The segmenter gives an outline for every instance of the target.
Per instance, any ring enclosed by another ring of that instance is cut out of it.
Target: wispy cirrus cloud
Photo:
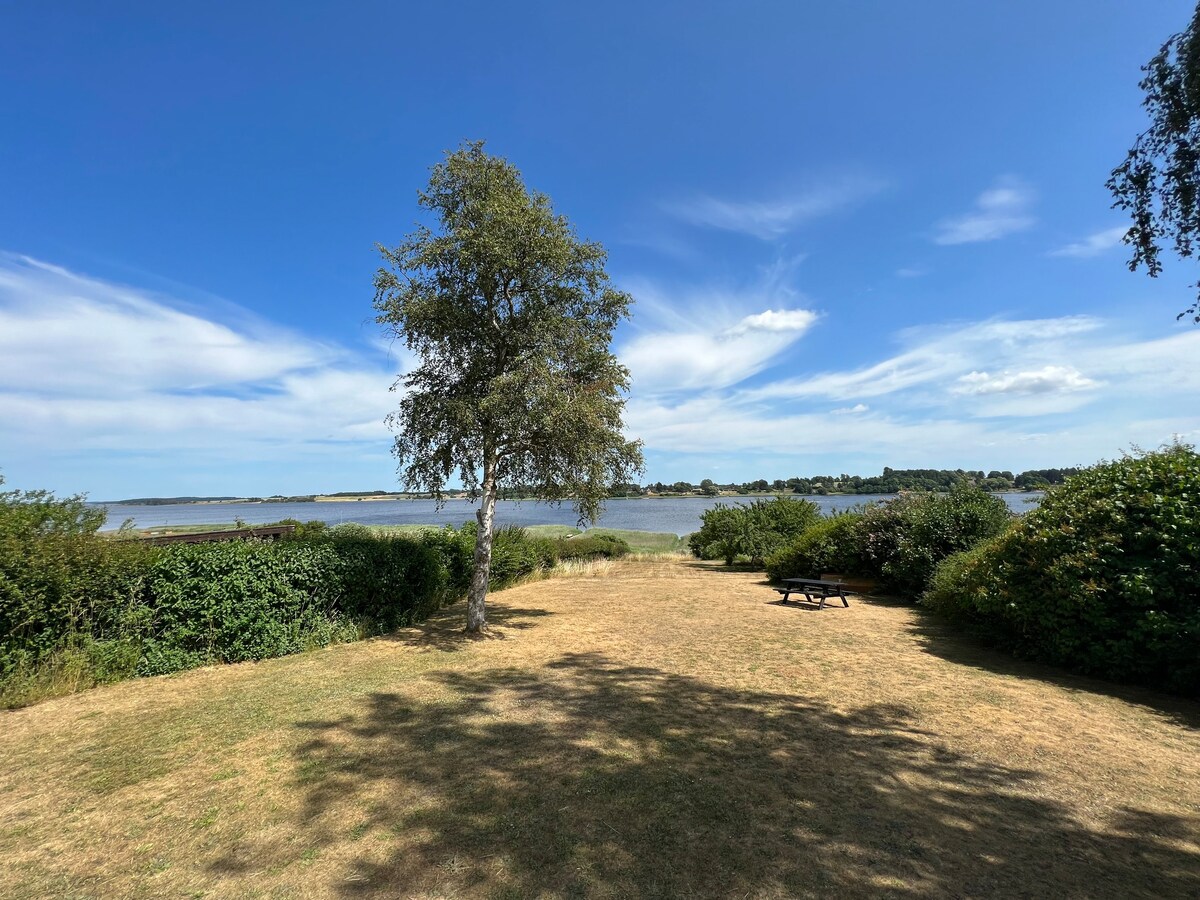
[[[1188,404],[1200,389],[1200,330],[1184,329],[1150,341],[1131,337],[1127,327],[1089,315],[947,323],[905,329],[887,352],[855,353],[856,364],[839,366],[830,353],[801,353],[805,337],[827,316],[791,285],[798,258],[770,265],[746,285],[680,289],[624,284],[639,299],[636,316],[617,351],[634,375],[626,422],[651,455],[713,453],[778,460],[832,454],[854,466],[1000,465],[1010,467],[1086,463],[1135,443],[1152,446],[1177,434],[1200,432],[1200,417]],[[165,297],[18,257],[0,256],[0,463],[15,484],[13,462],[55,456],[55,472],[100,483],[144,484],[145,470],[156,467],[176,493],[236,493],[238,473],[254,463],[253,484],[283,491],[340,490],[358,472],[379,472],[364,483],[376,488],[387,480],[389,436],[382,420],[396,402],[386,389],[408,360],[397,346],[341,347],[269,324],[216,319]],[[200,471],[208,471],[208,490],[195,489]]]
[[[1100,382],[1085,376],[1072,366],[1056,365],[1047,365],[1034,370],[994,373],[974,371],[960,377],[952,389],[954,393],[978,395],[997,394],[1032,394],[1065,393],[1094,389],[1100,386]]]
[[[210,388],[258,381],[290,371],[316,367],[331,362],[337,354],[335,348],[279,330],[274,333],[233,327],[175,307],[160,296],[76,274],[26,257],[0,257],[0,386],[110,394],[142,389],[171,390]]]
[[[653,394],[691,392],[723,388],[740,383],[766,369],[785,350],[806,334],[821,318],[804,295],[791,287],[793,273],[804,257],[781,258],[761,270],[757,279],[743,286],[666,287],[645,281],[625,285],[637,299],[636,333],[617,348],[621,361],[630,369],[634,393]]]
[[[833,177],[805,188],[784,193],[770,199],[754,200],[732,200],[703,195],[664,204],[664,208],[668,213],[690,225],[739,233],[766,240],[777,239],[809,221],[855,205],[882,191],[887,184],[880,179],[860,175]]]
[[[1092,234],[1080,241],[1069,244],[1052,251],[1048,255],[1057,257],[1088,258],[1097,256],[1119,245],[1128,231],[1128,226],[1116,226]]]
[[[69,451],[85,456],[100,451],[177,456],[181,466],[204,456],[229,460],[278,459],[281,454],[344,459],[349,447],[364,442],[385,447],[389,435],[382,421],[396,399],[388,391],[398,364],[381,348],[353,351],[266,323],[217,321],[162,295],[82,275],[26,257],[0,254],[0,431],[6,456]]]
[[[745,388],[736,385],[679,396],[635,396],[630,403],[630,422],[648,446],[664,452],[761,456],[764,460],[815,457],[859,460],[858,465],[926,466],[1001,463],[1019,468],[1055,464],[1085,464],[1135,444],[1151,446],[1200,428],[1200,416],[1182,401],[1200,390],[1200,373],[1187,363],[1200,352],[1200,331],[1190,330],[1149,342],[1130,338],[1122,326],[1087,315],[1025,320],[992,320],[908,329],[900,334],[901,352],[856,368],[817,371]],[[849,401],[830,410],[830,399]]]
[[[815,311],[803,309],[768,309],[758,313],[747,315],[729,325],[721,326],[710,319],[705,323],[718,326],[709,328],[694,324],[687,328],[671,328],[646,332],[627,342],[619,352],[622,362],[630,369],[634,391],[650,393],[689,391],[727,387],[745,380],[765,369],[784,350],[805,334],[820,317]]]
[[[967,213],[942,220],[938,225],[933,240],[938,245],[955,245],[991,241],[1028,228],[1037,222],[1031,210],[1037,196],[1032,189],[1018,179],[1005,177],[979,195],[972,209]]]
[[[1042,394],[1057,388],[1079,389],[1091,382],[1081,372],[1062,366],[1062,355],[1079,352],[1078,338],[1103,328],[1102,320],[1088,316],[1068,316],[1048,319],[1016,320],[992,320],[955,326],[938,326],[908,329],[899,335],[905,350],[878,362],[850,370],[817,372],[807,376],[782,379],[749,391],[747,396],[754,400],[821,398],[843,401],[890,395],[917,390],[965,393],[962,386],[973,383],[982,388],[973,394],[1005,393],[987,386],[1004,385],[1003,378],[1015,379],[1006,388],[1043,387]],[[987,372],[998,370],[1002,373],[991,377]]]

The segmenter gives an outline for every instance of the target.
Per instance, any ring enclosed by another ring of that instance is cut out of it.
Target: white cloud
[[[818,318],[816,313],[806,310],[767,310],[743,318],[731,326],[718,330],[657,331],[640,335],[627,343],[620,352],[621,361],[630,369],[634,390],[654,393],[727,387],[738,383],[765,369],[776,356],[804,334]]]
[[[995,240],[1032,226],[1037,221],[1030,211],[1036,196],[1032,190],[1017,179],[1005,178],[979,196],[973,209],[968,213],[941,221],[934,239],[935,244],[954,245]]]
[[[0,256],[0,386],[105,393],[125,383],[143,388],[193,389],[255,381],[295,369],[318,366],[333,359],[334,349],[312,340],[299,340],[285,331],[257,334],[239,330],[169,306],[157,298],[125,287],[83,277],[27,258]]]
[[[895,275],[900,278],[917,278],[928,274],[927,270],[919,267],[903,267],[896,270]]]
[[[740,290],[702,289],[666,294],[651,285],[627,286],[640,301],[619,355],[634,373],[626,420],[631,436],[644,438],[649,453],[833,457],[855,466],[993,465],[1013,468],[1089,462],[1135,443],[1149,446],[1200,429],[1200,418],[1189,405],[1200,389],[1200,329],[1186,329],[1142,341],[1117,324],[1086,316],[969,322],[912,328],[898,334],[898,348],[847,368],[810,368],[835,357],[795,351],[818,318],[811,302],[788,286],[793,260],[765,269],[758,281]],[[55,471],[99,482],[120,465],[126,484],[142,484],[141,465],[178,470],[181,484],[207,465],[209,493],[235,492],[228,479],[248,460],[259,461],[254,484],[289,490],[271,479],[302,471],[292,489],[312,490],[312,479],[328,476],[329,489],[342,489],[348,465],[386,473],[389,436],[382,419],[397,401],[387,389],[409,358],[400,345],[373,345],[355,351],[262,323],[221,321],[162,297],[16,257],[0,257],[0,463],[15,484],[13,461],[54,456]],[[767,368],[786,359],[789,377],[764,383]]]
[[[1124,237],[1128,230],[1128,226],[1117,226],[1093,234],[1078,242],[1072,243],[1053,251],[1048,255],[1055,256],[1081,258],[1087,258],[1094,257],[1119,245]]]
[[[655,394],[729,387],[765,370],[782,352],[799,339],[819,320],[818,312],[799,306],[807,300],[789,285],[792,273],[803,257],[779,260],[762,270],[756,282],[739,289],[705,287],[677,289],[667,293],[651,282],[624,284],[636,299],[635,335],[617,348],[621,362],[631,370],[633,392]]]
[[[987,443],[1013,442],[1026,435],[1023,429],[993,431],[980,422],[933,419],[907,422],[885,415],[861,414],[840,417],[833,429],[826,413],[784,412],[740,404],[712,394],[673,404],[635,399],[627,405],[627,418],[631,432],[640,435],[651,448],[681,452],[734,453],[770,452],[794,455],[824,453],[835,447],[844,453],[887,452],[894,458],[904,455],[909,461],[945,457],[947,447],[975,447]]]
[[[769,310],[747,316],[724,333],[728,336],[736,336],[755,331],[774,333],[793,333],[796,338],[809,329],[818,320],[818,315],[813,311],[801,309]]]
[[[1100,383],[1083,375],[1072,366],[1048,365],[1036,370],[991,374],[987,372],[973,371],[960,377],[953,389],[954,393],[979,395],[1007,393],[1026,394],[1038,394],[1072,392],[1097,388]]]
[[[992,368],[1025,370],[1061,364],[1064,341],[1093,332],[1103,326],[1098,319],[1085,316],[1068,316],[1041,320],[993,320],[965,325],[910,329],[901,333],[901,341],[909,347],[900,353],[874,364],[846,371],[829,371],[777,381],[745,393],[747,398],[755,400],[818,398],[848,400],[891,395],[941,383],[946,384],[973,371]]]
[[[226,324],[178,307],[170,298],[80,275],[27,258],[0,255],[0,426],[5,451],[54,449],[216,453],[225,458],[277,458],[282,454],[305,451],[337,456],[332,445],[369,441],[383,450],[389,434],[382,421],[396,401],[388,392],[397,364],[378,348],[362,355],[262,323]],[[408,359],[402,348],[393,347],[391,356]]]
[[[1200,414],[1101,417],[1090,421],[1041,419],[1035,424],[1017,419],[1002,421],[974,418],[955,418],[947,412],[916,417],[876,412],[840,416],[832,423],[828,414],[766,407],[748,407],[740,400],[712,395],[695,398],[676,405],[634,399],[626,410],[631,432],[640,435],[653,450],[687,455],[728,454],[744,462],[748,456],[788,460],[796,472],[811,471],[804,460],[829,459],[867,471],[873,466],[916,467],[970,465],[1021,468],[1081,464],[1115,456],[1132,445],[1153,447],[1170,440],[1172,435],[1200,428]]]
[[[882,190],[885,184],[877,179],[859,176],[830,177],[820,183],[784,196],[762,201],[730,201],[703,195],[684,201],[664,205],[668,212],[691,225],[741,233],[768,240],[780,237],[807,221],[829,214],[860,202]]]

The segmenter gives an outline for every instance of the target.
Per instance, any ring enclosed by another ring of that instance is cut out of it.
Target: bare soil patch
[[[923,896],[1200,897],[1200,705],[1069,676],[982,650],[903,605],[852,599],[850,609],[782,606],[756,573],[728,572],[672,558],[650,558],[524,585],[495,595],[489,637],[467,640],[459,607],[397,635],[293,657],[122,683],[0,715],[0,897],[801,897]]]

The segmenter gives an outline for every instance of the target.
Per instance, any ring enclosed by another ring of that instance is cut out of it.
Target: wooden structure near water
[[[296,525],[271,525],[264,526],[201,532],[155,535],[144,536],[139,539],[149,544],[196,543],[248,539],[277,540],[294,532]]]

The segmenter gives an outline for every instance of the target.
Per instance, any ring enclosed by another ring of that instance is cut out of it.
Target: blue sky
[[[444,150],[476,137],[513,161],[585,235],[608,246],[610,273],[638,302],[613,347],[634,373],[626,424],[646,444],[647,480],[732,481],[913,466],[1018,469],[1089,463],[1131,447],[1200,435],[1200,328],[1176,322],[1198,272],[1170,258],[1159,280],[1130,272],[1104,181],[1143,125],[1138,69],[1191,15],[1190,2],[879,2],[409,4],[5,4],[0,11],[0,471],[11,485],[96,496],[285,493],[395,487],[385,416],[396,400],[387,388],[409,360],[382,340],[370,310],[376,243],[396,244],[416,220],[415,194]]]

